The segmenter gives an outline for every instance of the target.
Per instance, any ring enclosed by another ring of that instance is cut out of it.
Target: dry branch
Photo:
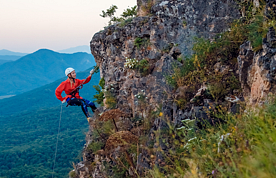
[[[106,143],[105,150],[112,151],[110,150],[114,150],[119,147],[120,147],[120,149],[126,150],[129,146],[137,143],[138,141],[138,137],[132,134],[131,132],[127,131],[121,131],[114,134],[109,137]]]
[[[121,117],[125,117],[128,115],[119,109],[113,109],[105,112],[101,115],[99,120],[102,121],[107,121],[112,119],[116,119],[115,120],[120,118]]]

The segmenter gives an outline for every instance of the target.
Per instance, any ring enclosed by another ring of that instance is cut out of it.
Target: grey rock
[[[234,0],[197,0],[193,1],[187,0],[153,0],[151,5],[148,0],[138,0],[138,16],[124,26],[118,23],[110,26],[99,32],[94,35],[90,43],[91,51],[97,64],[100,68],[101,75],[105,80],[105,84],[107,88],[113,83],[113,92],[116,97],[117,103],[116,107],[127,113],[131,113],[132,117],[145,118],[149,116],[156,108],[161,107],[162,116],[154,119],[153,125],[149,132],[149,137],[147,141],[147,146],[160,147],[164,152],[168,152],[168,133],[169,127],[166,121],[171,121],[174,127],[182,126],[181,120],[198,118],[203,119],[210,119],[202,108],[202,106],[189,106],[183,110],[178,107],[174,100],[174,90],[172,86],[167,85],[165,78],[172,70],[172,64],[183,65],[177,61],[177,57],[193,55],[192,49],[194,41],[194,37],[203,37],[211,39],[217,34],[227,30],[229,26],[228,23],[240,17],[238,9]],[[142,74],[141,70],[125,68],[124,65],[126,58],[135,58],[139,61],[146,59],[149,65],[146,74]],[[148,153],[145,151],[139,154],[137,167],[139,167],[138,171],[145,169],[153,168]],[[164,166],[164,158],[161,152],[157,152],[155,156],[154,164],[160,167]],[[98,159],[96,154],[84,151],[84,161],[92,162]],[[91,176],[101,175],[101,160],[93,169]],[[134,96],[143,90],[147,99],[143,100],[139,100]],[[87,144],[93,140],[92,133],[94,128],[91,125],[87,137]],[[156,145],[155,131],[160,131],[159,145]]]

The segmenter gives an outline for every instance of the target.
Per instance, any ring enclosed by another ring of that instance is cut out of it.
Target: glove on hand
[[[62,102],[62,104],[66,102],[65,98]]]
[[[91,77],[94,73],[96,71],[94,70],[96,69],[92,69],[90,72]]]

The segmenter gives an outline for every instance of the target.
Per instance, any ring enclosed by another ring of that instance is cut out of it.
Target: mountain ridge
[[[10,55],[0,55],[0,60],[14,61],[19,59],[24,56]]]
[[[82,52],[71,54],[66,54],[60,53],[47,49],[41,49],[33,53],[29,54],[15,61],[8,62],[0,65],[0,73],[2,77],[0,78],[0,82],[4,84],[0,91],[1,95],[12,95],[22,93],[44,85],[52,82],[64,76],[64,70],[68,67],[73,67],[77,72],[85,70],[90,67],[95,65],[94,57],[90,54]]]
[[[90,48],[88,45],[80,45],[82,46],[78,46],[65,49],[61,50],[58,50],[58,52],[63,53],[71,53],[69,54],[73,53],[80,52],[85,52],[89,54],[91,53]]]
[[[2,49],[1,51],[0,49],[0,55],[8,55],[23,56],[28,54],[28,53],[14,52],[6,49]]]

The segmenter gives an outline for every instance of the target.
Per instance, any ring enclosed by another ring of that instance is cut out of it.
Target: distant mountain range
[[[15,52],[4,49],[0,50],[0,65],[5,63],[8,62],[17,60],[23,56],[27,55],[27,53],[23,53]]]
[[[0,50],[0,55],[9,55],[20,56],[24,56],[28,54],[29,53],[23,53],[10,51],[5,49],[1,49],[3,50]]]
[[[66,53],[70,54],[80,52],[85,52],[89,54],[91,54],[91,51],[89,46],[87,45],[80,45],[82,46],[78,46],[65,49],[61,50],[59,50],[56,52],[62,53]],[[6,49],[2,49],[1,51],[0,49],[0,61],[2,58],[2,56],[21,56],[21,57],[26,55],[30,53],[28,53],[14,52]]]
[[[62,50],[60,50],[57,52],[64,53],[70,53],[68,54],[79,52],[85,52],[89,54],[91,54],[91,51],[89,46],[87,45],[81,45],[83,46],[79,46],[66,49]]]
[[[64,72],[67,67],[73,67],[76,71],[76,72],[85,70],[95,65],[94,57],[90,54],[82,52],[71,54],[64,54],[56,52],[46,49],[41,49],[33,53],[26,55],[15,61],[7,62],[1,65],[0,66],[0,80],[1,86],[0,91],[0,95],[12,95],[22,93],[44,85],[52,82],[64,76]]]
[[[22,57],[23,56],[9,55],[0,55],[0,60],[14,61]]]
[[[3,49],[1,50],[0,51],[0,65],[5,63],[8,62],[17,60],[26,55],[30,53],[25,53],[15,52],[4,49]],[[81,45],[83,46],[79,46],[66,49],[57,51],[57,52],[61,53],[74,54],[72,53],[84,52],[90,54],[91,54],[90,47],[87,45]]]

